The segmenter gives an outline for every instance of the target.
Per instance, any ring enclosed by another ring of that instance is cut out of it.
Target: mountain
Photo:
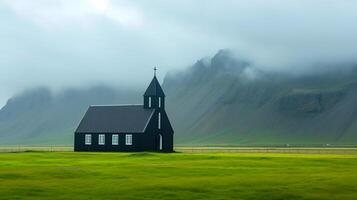
[[[45,88],[37,88],[23,93],[10,99],[4,107],[0,111],[0,144],[73,144],[73,132],[87,109],[89,105],[104,104],[132,104],[141,103],[139,92],[126,90],[118,90],[105,86],[99,86],[88,89],[72,89],[66,90],[58,94],[52,94],[51,91]]]
[[[167,73],[163,85],[167,98],[167,111],[175,131],[175,143],[182,145],[263,145],[286,144],[357,144],[357,69],[352,67],[345,67],[333,70],[296,75],[289,73],[265,71],[256,67],[251,63],[243,59],[239,59],[228,50],[221,50],[214,57],[201,59],[185,70]],[[7,103],[0,111],[0,144],[73,144],[73,132],[89,105],[98,104],[134,104],[142,102],[142,94],[145,87],[141,91],[120,89],[107,86],[99,86],[86,89],[71,89],[65,90],[60,93],[53,93],[45,88],[36,88],[13,97]]]
[[[255,68],[250,63],[236,59],[229,50],[221,50],[213,58],[200,60],[187,70],[169,74],[165,78],[164,85],[168,98],[168,113],[170,113],[176,129],[176,142],[191,145],[255,145],[278,144],[357,144],[357,71],[352,68],[346,68],[311,74],[297,75],[286,73],[269,73]]]

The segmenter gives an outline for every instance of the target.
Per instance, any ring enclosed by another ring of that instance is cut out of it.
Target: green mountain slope
[[[167,98],[167,110],[175,131],[175,143],[182,145],[263,145],[286,144],[357,144],[357,70],[349,69],[331,71],[295,76],[284,73],[272,73],[256,69],[249,62],[238,60],[227,50],[222,50],[213,57],[200,60],[191,67],[183,71],[169,73],[165,78],[163,85]],[[120,90],[102,86],[88,89],[79,89],[67,90],[55,95],[45,88],[35,89],[14,97],[0,110],[0,144],[73,144],[73,132],[89,105],[98,104],[133,104],[142,102],[142,93],[146,89],[144,85],[141,91]]]

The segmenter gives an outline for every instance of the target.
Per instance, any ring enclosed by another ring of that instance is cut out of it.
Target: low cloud
[[[357,54],[357,28],[354,24],[357,19],[357,1],[325,0],[273,0],[263,1],[259,0],[245,1],[241,0],[205,1],[191,1],[187,0],[173,1],[160,0],[154,1],[96,0],[2,0],[0,4],[0,69],[2,76],[0,83],[0,104],[10,96],[27,88],[38,86],[47,86],[55,90],[71,87],[82,87],[97,83],[103,83],[121,86],[141,87],[151,79],[153,66],[158,66],[161,79],[167,71],[189,66],[200,58],[213,55],[220,49],[226,48],[233,49],[238,55],[249,58],[257,67],[268,70],[287,71],[294,73],[307,73],[345,66],[356,62]]]
[[[37,25],[50,29],[64,28],[69,24],[76,24],[80,26],[89,26],[97,24],[96,18],[104,18],[112,20],[122,26],[130,28],[137,28],[143,26],[145,22],[143,17],[141,11],[131,6],[124,2],[117,4],[113,4],[113,2],[109,0],[78,0],[74,1],[70,0],[57,0],[53,1],[43,0],[7,0],[6,3],[9,6],[15,11],[17,15],[28,20],[32,21]]]

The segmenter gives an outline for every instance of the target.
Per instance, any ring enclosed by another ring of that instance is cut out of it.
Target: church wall
[[[100,145],[98,144],[98,140],[99,134],[97,133],[76,133],[75,136],[75,151],[103,151],[112,152],[119,151],[123,152],[140,151],[148,151],[152,150],[152,144],[154,140],[153,136],[149,134],[141,133],[114,133],[112,134],[110,133],[105,134],[105,143],[104,145]],[[112,136],[113,134],[117,134],[119,135],[119,144],[117,145],[112,145]],[[132,145],[126,145],[125,142],[125,135],[127,134],[131,134],[132,136]],[[85,134],[91,134],[92,142],[91,140],[91,145],[85,145]]]

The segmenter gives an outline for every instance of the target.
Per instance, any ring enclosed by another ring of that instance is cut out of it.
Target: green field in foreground
[[[350,199],[357,200],[357,155],[280,154],[246,153],[206,153],[202,154],[178,153],[167,154],[151,153],[87,153],[65,152],[24,152],[20,153],[0,153],[0,199],[255,199],[260,200],[279,199]]]

